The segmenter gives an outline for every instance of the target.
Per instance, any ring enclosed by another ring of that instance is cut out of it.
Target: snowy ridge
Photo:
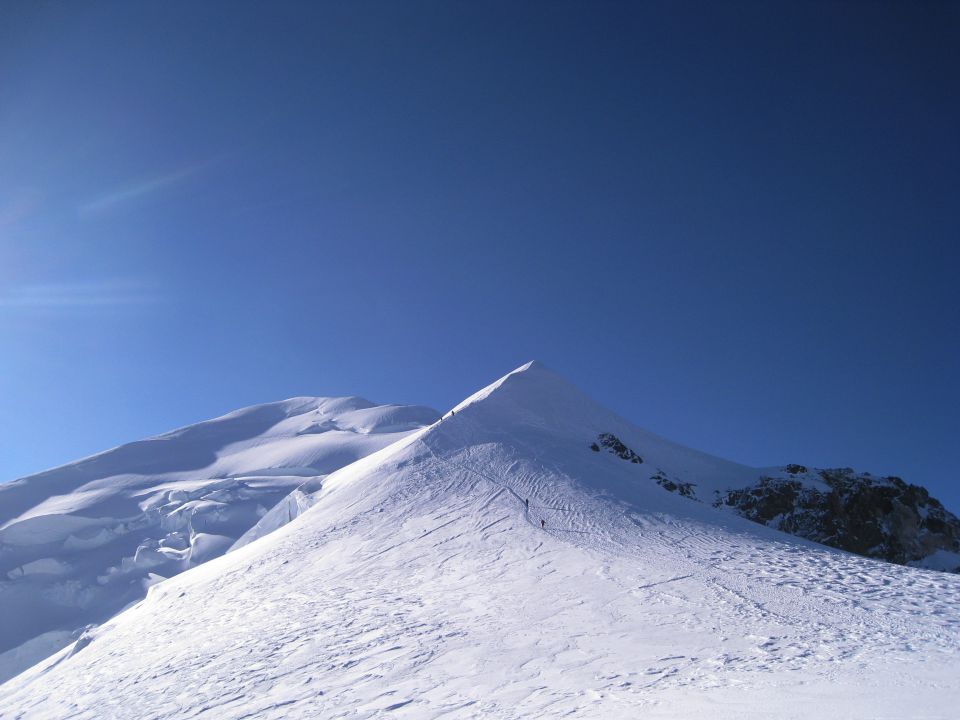
[[[89,633],[79,642],[0,687],[0,705],[13,717],[369,717],[393,713],[398,717],[698,717],[950,717],[960,698],[960,577],[887,564],[824,548],[671,493],[648,480],[654,462],[705,486],[716,477],[703,455],[687,455],[613,415],[541,365],[529,365],[478,393],[444,419],[327,476],[311,497],[312,508],[259,540],[153,587],[147,599]],[[641,464],[589,448],[600,433],[611,433],[644,458]],[[736,478],[740,466],[719,461],[718,472]]]
[[[245,409],[115,449],[43,473],[0,485],[0,615],[18,620],[0,625],[0,682],[71,642],[87,625],[105,621],[128,603],[141,599],[150,585],[222,554],[296,487],[308,490],[325,475],[389,444],[436,419],[437,414],[429,408],[374,404],[361,398],[297,398]]]
[[[902,564],[960,573],[960,521],[922,488],[908,484],[895,477],[876,477],[846,469],[813,469],[794,464],[779,468],[751,468],[688,448],[637,428],[605,411],[596,417],[595,428],[606,427],[588,440],[594,452],[609,453],[639,466],[637,472],[662,488],[783,531],[841,549]],[[493,394],[520,374],[534,376],[555,386],[566,386],[562,401],[559,393],[539,392],[544,398],[531,405],[544,408],[547,418],[577,418],[575,408],[590,407],[590,399],[541,366],[531,362],[464,401],[459,408],[460,412]],[[528,379],[529,388],[514,389],[508,396],[515,405],[505,410],[523,416],[523,403],[530,404],[538,390]],[[584,424],[593,418],[576,419],[575,432],[581,432]]]

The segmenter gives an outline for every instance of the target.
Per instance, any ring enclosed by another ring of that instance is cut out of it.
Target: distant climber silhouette
[[[525,499],[525,509],[528,514],[529,510],[529,498]]]
[[[545,528],[545,520],[541,518],[540,521],[541,530]]]

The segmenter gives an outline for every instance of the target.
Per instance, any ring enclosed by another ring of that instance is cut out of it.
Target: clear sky
[[[688,445],[755,466],[796,462],[893,473],[926,486],[960,512],[960,248],[960,5],[944,3],[260,2],[24,2],[0,5],[0,481],[247,405],[298,395],[360,394],[378,402],[422,403],[444,409],[528,359],[540,359],[637,424]]]

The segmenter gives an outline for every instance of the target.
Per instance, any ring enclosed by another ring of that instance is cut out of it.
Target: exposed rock
[[[611,433],[602,433],[597,437],[600,445],[616,456],[624,460],[637,464],[643,463],[643,459],[635,452],[626,446],[621,440]],[[590,448],[596,451],[600,451],[595,442]]]
[[[663,471],[659,470],[651,477],[658,485],[671,492],[679,493],[681,496],[693,499],[697,499],[695,489],[696,485],[694,483],[684,482],[677,480],[672,480],[665,475]]]
[[[761,476],[754,485],[716,493],[714,507],[726,506],[749,520],[843,550],[900,564],[909,564],[960,572],[960,519],[948,511],[922,487],[909,484],[897,476],[877,477],[848,468],[817,470],[792,462],[780,469],[785,477]],[[612,433],[601,433],[589,447],[594,452],[606,451],[634,464],[642,464],[644,459]],[[687,498],[697,500],[696,485],[669,476],[660,468],[649,478],[663,488]]]
[[[641,456],[627,446],[617,437],[610,433],[602,433],[598,436],[599,446],[596,441],[589,446],[595,452],[600,452],[601,446],[609,452],[626,461],[636,464],[640,464],[644,462]],[[695,484],[670,478],[659,468],[656,473],[650,478],[663,488],[671,492],[677,493],[684,497],[696,499]]]
[[[796,535],[840,549],[901,564],[917,563],[939,551],[960,553],[960,520],[947,510],[922,487],[908,484],[898,477],[875,478],[865,473],[856,473],[850,468],[820,470],[815,477],[822,481],[822,487],[796,479],[762,477],[755,486],[731,491],[719,497],[714,504],[729,506],[748,519]],[[791,475],[809,475],[806,467],[790,465],[784,469]]]

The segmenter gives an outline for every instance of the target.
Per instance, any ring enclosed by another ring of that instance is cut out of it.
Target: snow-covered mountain
[[[219,418],[114,449],[56,469],[0,485],[0,623],[0,683],[74,640],[86,625],[105,621],[127,604],[142,598],[150,585],[224,553],[239,537],[263,527],[261,520],[293,490],[318,488],[324,476],[388,445],[437,419],[435,410],[413,406],[375,405],[361,398],[300,398],[242,409]]]
[[[760,471],[689,450],[631,426],[540,365],[531,363],[466,399],[447,416],[341,468],[283,501],[256,541],[151,587],[145,600],[82,635],[77,641],[0,687],[0,712],[6,717],[352,717],[605,717],[952,718],[960,698],[960,576],[863,558],[797,538],[738,516],[729,505],[694,500],[757,484]]]

